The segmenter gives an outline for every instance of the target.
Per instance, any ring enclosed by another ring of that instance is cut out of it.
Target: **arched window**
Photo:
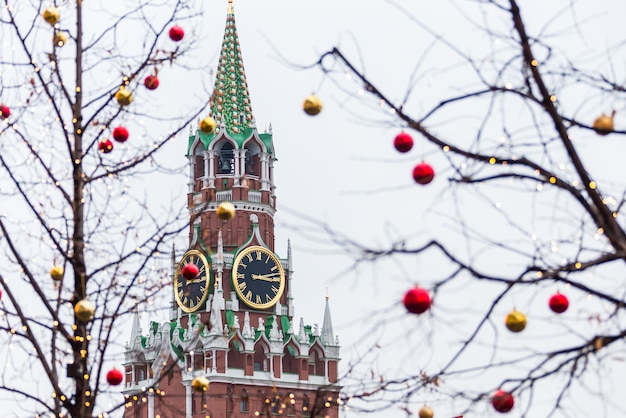
[[[224,143],[219,152],[219,156],[217,168],[219,174],[232,174],[234,171],[234,149],[233,145],[229,142]]]
[[[205,175],[204,168],[204,163],[203,148],[201,144],[198,144],[194,150],[193,157],[192,155],[194,165],[193,174],[194,189],[197,193],[201,190],[202,186],[202,181]]]
[[[302,407],[302,416],[305,417],[310,417],[310,403],[309,398],[307,394],[304,394],[303,396]]]
[[[240,406],[240,412],[249,412],[249,396],[246,390],[247,389],[243,389],[241,393]]]
[[[261,147],[255,142],[250,142],[245,145],[246,154],[245,152],[245,173],[249,175],[260,177],[261,168],[260,159]]]
[[[298,369],[297,364],[298,366],[298,360],[293,356],[296,352],[294,346],[288,345],[284,350],[284,354],[282,360],[282,369],[283,373],[297,373]]]
[[[270,409],[271,400],[265,396],[261,390],[257,391],[257,395],[259,406],[257,411],[259,416],[269,416],[271,412]]]
[[[282,401],[281,396],[279,393],[275,393],[271,403],[271,412],[273,415],[277,415],[282,414]]]
[[[229,344],[228,361],[228,368],[244,369],[244,354],[240,353],[243,348],[243,343],[237,339],[232,339]]]
[[[227,410],[228,412],[232,412],[234,408],[234,404],[233,395],[234,391],[233,386],[231,383],[227,388]],[[204,394],[206,392],[203,392],[203,396]]]
[[[267,358],[266,351],[262,344],[257,344],[255,348],[254,359],[254,371],[269,371],[269,362]]]
[[[325,364],[320,351],[317,349],[312,349],[309,358],[309,375],[325,376]]]
[[[292,391],[292,393],[289,393],[288,397],[286,398],[284,402],[286,406],[285,409],[286,416],[296,416],[296,412],[295,405],[296,401],[295,399],[295,395]]]

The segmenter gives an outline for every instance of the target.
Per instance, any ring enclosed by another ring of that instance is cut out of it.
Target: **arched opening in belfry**
[[[217,174],[234,174],[234,147],[232,143],[226,141],[221,144],[218,150],[217,157],[218,155],[217,164]]]
[[[260,177],[261,171],[261,160],[260,158],[261,148],[257,142],[251,141],[245,145],[245,174],[253,176]]]
[[[205,174],[204,169],[204,157],[203,153],[204,149],[201,143],[198,142],[195,147],[193,153],[193,163],[194,165],[193,170],[193,174],[194,192],[200,192],[202,188],[202,185]]]

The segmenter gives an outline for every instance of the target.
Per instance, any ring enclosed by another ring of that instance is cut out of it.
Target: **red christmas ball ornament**
[[[552,311],[559,314],[564,312],[568,309],[569,303],[568,298],[564,295],[558,292],[550,297],[549,302],[549,306]]]
[[[114,140],[121,143],[126,141],[127,140],[129,136],[129,132],[126,127],[121,126],[119,126],[113,129],[112,135]]]
[[[394,139],[394,146],[396,150],[402,153],[406,153],[412,149],[414,142],[412,137],[408,134],[404,132],[399,133]]]
[[[151,90],[155,90],[159,85],[159,80],[157,76],[155,75],[148,75],[144,80],[144,84],[147,89]]]
[[[426,185],[432,181],[435,175],[434,170],[431,165],[422,162],[414,167],[412,175],[413,175],[414,180],[418,183],[422,185]]]
[[[106,375],[106,379],[109,384],[115,386],[120,384],[123,380],[123,372],[116,368],[112,368],[114,369],[109,370]]]
[[[425,312],[430,308],[431,304],[431,299],[428,291],[419,287],[414,287],[406,292],[403,299],[403,303],[409,313],[421,314]]]
[[[101,153],[110,153],[113,149],[113,143],[108,139],[104,139],[99,142],[98,147]]]
[[[196,278],[199,273],[199,271],[198,267],[194,264],[189,263],[191,264],[187,264],[182,268],[181,273],[184,278],[188,280],[192,280]]]
[[[3,104],[1,105],[0,106],[0,119],[6,119],[10,116],[11,112],[9,107]]]
[[[170,39],[176,42],[177,42],[181,41],[184,37],[184,29],[177,25],[175,25],[171,27],[169,31],[169,35]]]
[[[513,408],[514,404],[514,399],[512,394],[501,390],[497,390],[492,396],[491,401],[492,405],[496,411],[503,413],[509,412]]]

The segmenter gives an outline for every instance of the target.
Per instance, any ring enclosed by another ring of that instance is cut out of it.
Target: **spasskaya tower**
[[[125,383],[123,391],[126,403],[124,418],[235,418],[264,416],[315,417],[338,418],[340,388],[338,380],[339,344],[333,328],[327,299],[321,329],[294,318],[294,298],[291,287],[294,276],[291,245],[284,258],[275,253],[274,215],[276,211],[274,176],[275,151],[272,132],[258,132],[249,94],[232,4],[229,0],[226,23],[209,111],[215,122],[215,131],[208,133],[196,129],[189,137],[186,152],[189,167],[188,198],[190,229],[188,248],[181,254],[172,253],[172,298],[169,321],[162,323],[152,321],[143,329],[137,312],[134,317],[130,339],[125,350]],[[219,205],[227,209],[218,216]]]

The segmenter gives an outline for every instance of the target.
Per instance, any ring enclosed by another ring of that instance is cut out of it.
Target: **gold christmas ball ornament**
[[[303,109],[305,113],[309,115],[314,116],[320,113],[322,109],[322,103],[320,98],[314,94],[308,96],[303,103]]]
[[[216,125],[216,123],[214,119],[210,116],[208,116],[201,120],[199,124],[199,128],[203,133],[207,134],[211,134],[215,131]]]
[[[61,47],[64,46],[67,41],[67,35],[64,33],[60,31],[56,31],[54,36],[53,39],[54,43],[57,47]]]
[[[525,329],[527,322],[526,316],[521,312],[517,310],[513,310],[506,316],[505,320],[505,324],[508,329],[513,332],[517,333],[522,331]]]
[[[57,24],[60,18],[60,14],[59,10],[55,7],[53,6],[49,6],[42,12],[42,16],[44,20],[48,23],[53,26]]]
[[[434,416],[434,411],[429,407],[425,405],[420,409],[418,414],[419,418],[433,418]]]
[[[593,128],[597,134],[602,135],[607,135],[613,131],[614,131],[614,123],[615,109],[610,115],[603,114],[595,119],[593,123]]]
[[[120,106],[126,106],[130,104],[133,100],[133,96],[131,91],[123,87],[119,87],[121,88],[116,92],[115,97],[117,101]]]
[[[192,381],[191,385],[194,390],[198,392],[203,392],[207,391],[209,386],[209,382],[207,378],[204,376],[196,376]]]
[[[218,206],[216,210],[217,215],[221,220],[228,221],[234,218],[236,210],[233,204],[230,202],[224,201],[226,202],[221,202]]]
[[[95,312],[95,304],[87,299],[80,300],[75,306],[74,311],[77,319],[82,322],[87,322],[92,319]]]
[[[60,266],[54,266],[50,271],[50,275],[52,279],[56,281],[60,281],[63,279],[64,273],[64,268]]]

